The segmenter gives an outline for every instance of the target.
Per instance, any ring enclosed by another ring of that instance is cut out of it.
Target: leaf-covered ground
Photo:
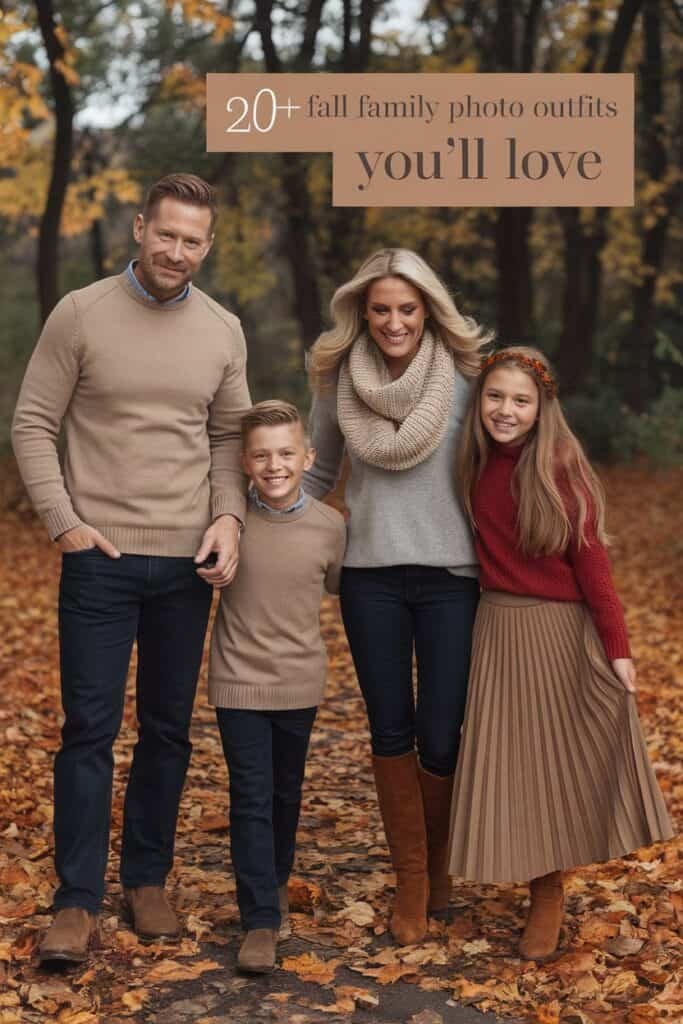
[[[296,876],[291,885],[293,936],[279,945],[279,969],[267,979],[239,978],[234,968],[239,929],[228,850],[226,772],[202,674],[195,715],[193,760],[181,808],[176,864],[169,886],[186,923],[186,936],[178,947],[142,946],[121,919],[117,875],[122,790],[134,740],[134,710],[131,691],[117,753],[116,790],[108,895],[101,919],[99,946],[83,969],[51,973],[36,967],[35,948],[49,919],[54,879],[51,856],[51,765],[60,723],[55,605],[59,559],[7,471],[0,528],[0,1023],[56,1021],[60,1024],[143,1022],[212,1024],[259,1020],[305,1024],[327,1021],[445,1024],[450,1021],[485,1020],[477,1010],[517,1021],[617,1024],[683,1021],[683,841],[676,840],[604,866],[584,868],[568,877],[568,907],[559,956],[542,966],[519,961],[515,946],[524,916],[526,889],[454,883],[450,921],[433,922],[423,944],[399,949],[390,943],[385,921],[392,880],[371,779],[364,713],[334,602],[324,605],[323,625],[330,656],[330,689],[314,730],[300,831]],[[683,544],[678,513],[683,475],[679,470],[656,476],[640,468],[620,468],[606,472],[616,574],[626,609],[639,671],[639,706],[661,784],[675,819],[683,821],[683,683],[679,642],[683,631]]]

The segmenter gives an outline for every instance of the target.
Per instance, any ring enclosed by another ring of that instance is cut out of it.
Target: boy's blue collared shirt
[[[271,507],[260,498],[255,488],[251,487],[249,493],[249,498],[253,505],[259,510],[274,514],[279,514],[283,515],[295,512],[300,511],[305,507],[305,494],[303,488],[300,488],[299,495],[295,503],[286,509],[276,509]]]
[[[148,292],[137,278],[134,269],[139,260],[133,258],[127,266],[127,271],[128,279],[138,292],[148,300],[155,302],[161,305],[168,305],[177,303],[183,301],[189,297],[191,289],[191,285],[189,281],[183,290],[178,296],[162,302]]]

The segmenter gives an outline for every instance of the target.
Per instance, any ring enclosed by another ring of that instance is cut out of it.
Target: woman
[[[420,941],[427,929],[426,914],[446,909],[448,903],[447,840],[450,800],[466,695],[472,628],[478,600],[477,566],[470,529],[456,495],[454,473],[456,443],[470,388],[479,366],[478,350],[490,339],[472,320],[460,315],[442,282],[419,256],[405,249],[384,249],[369,258],[350,281],[337,290],[330,305],[335,326],[319,338],[311,352],[309,370],[314,396],[311,418],[312,445],[318,450],[316,463],[306,476],[306,489],[318,498],[330,491],[337,480],[345,448],[351,464],[345,494],[349,514],[349,533],[340,592],[342,616],[369,719],[376,789],[398,887],[389,929],[400,944]],[[412,686],[413,650],[417,660],[417,705]]]

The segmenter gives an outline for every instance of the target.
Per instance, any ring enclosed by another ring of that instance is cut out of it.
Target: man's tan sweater
[[[28,366],[15,411],[12,433],[14,450],[27,490],[52,539],[84,523],[97,529],[122,552],[153,555],[194,556],[209,523],[219,515],[229,512],[244,520],[246,481],[240,467],[239,417],[251,406],[245,374],[246,348],[239,320],[194,286],[183,302],[162,305],[146,299],[131,285],[125,272],[66,295],[50,314]],[[57,438],[63,420],[66,442],[63,473],[57,456]]]
[[[209,703],[220,707],[267,710],[299,709],[316,706],[323,697],[326,678],[326,651],[320,634],[319,613],[323,588],[337,594],[346,538],[346,526],[340,513],[307,496],[303,510],[281,514],[262,511],[250,504],[241,544],[239,568],[234,582],[223,590],[212,633],[209,669]]]

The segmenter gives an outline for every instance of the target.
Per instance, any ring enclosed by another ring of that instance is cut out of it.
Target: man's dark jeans
[[[112,748],[122,720],[126,679],[133,643],[138,640],[137,695],[138,738],[126,792],[120,878],[124,886],[163,885],[172,864],[177,811],[191,751],[189,728],[212,594],[211,587],[198,577],[191,557],[158,557],[124,554],[116,561],[95,548],[63,555],[59,602],[59,620],[63,708],[65,715],[61,748],[55,760],[55,862],[60,884],[54,900],[55,909],[77,906],[96,914],[100,909],[108,854],[113,770]]]
[[[473,626],[479,597],[478,580],[454,575],[444,568],[407,565],[375,568],[343,568],[340,593],[342,615],[361,690],[367,706],[373,754],[383,757],[400,756],[417,748],[422,767],[443,778],[455,770],[466,699]],[[417,706],[414,699],[412,679],[413,649],[417,664]]]
[[[278,928],[280,924],[278,889],[288,881],[293,864],[307,749],[317,707],[295,710],[269,711],[217,708],[217,718],[229,773],[231,854],[237,885],[237,897],[242,926],[246,930],[261,928]]]

